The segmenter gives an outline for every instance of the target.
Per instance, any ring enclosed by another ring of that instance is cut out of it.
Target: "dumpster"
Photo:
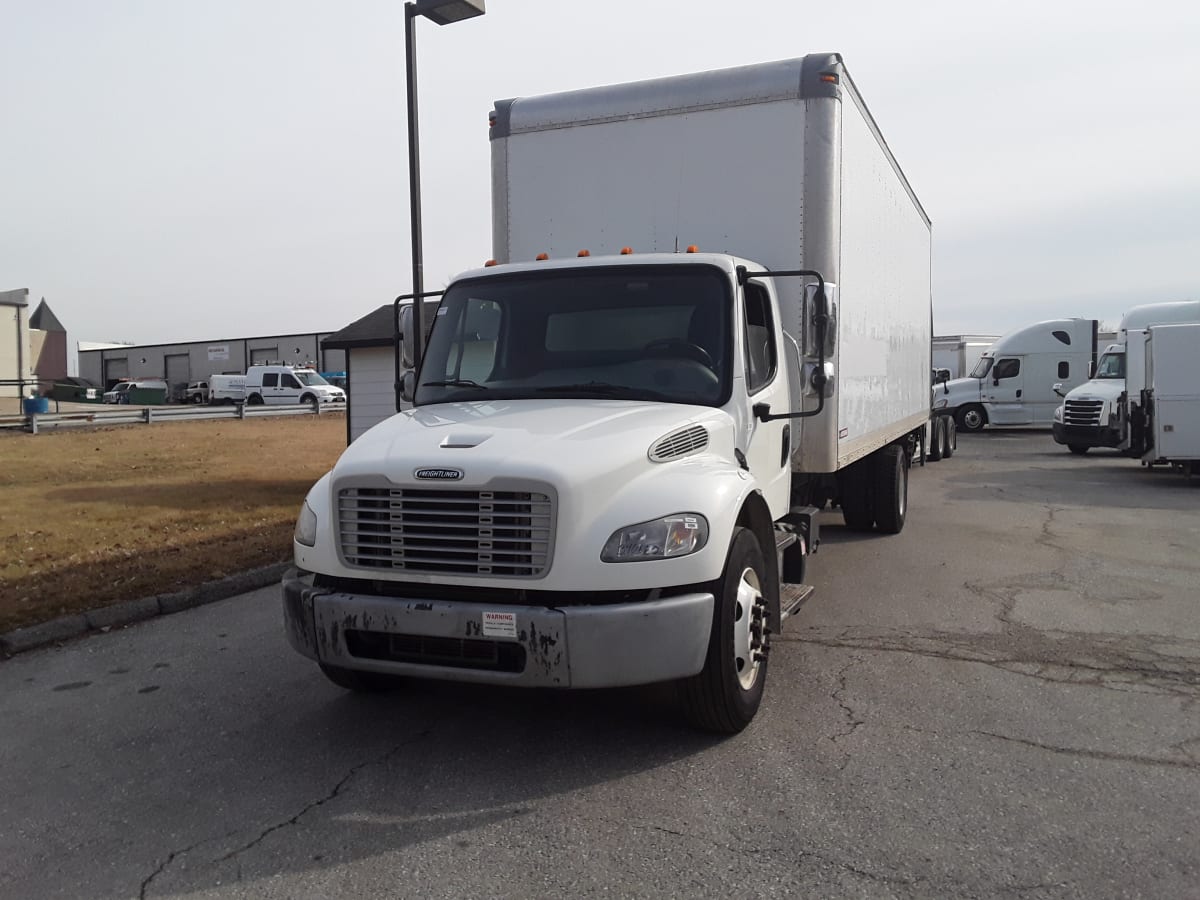
[[[45,397],[32,397],[23,399],[23,410],[25,415],[40,414],[45,414],[49,412],[49,400]]]
[[[168,390],[166,386],[161,387],[133,387],[128,390],[124,402],[137,405],[157,405],[166,403]]]

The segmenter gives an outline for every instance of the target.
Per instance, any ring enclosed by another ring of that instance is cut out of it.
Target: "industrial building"
[[[55,382],[67,377],[67,336],[65,330],[43,298],[31,316],[28,307],[28,289],[0,291],[0,397],[15,398],[47,393]]]
[[[134,378],[164,379],[177,396],[189,382],[204,380],[214,374],[241,374],[251,365],[274,363],[311,367],[323,372],[346,370],[346,354],[342,349],[323,350],[322,342],[331,332],[280,335],[147,345],[105,345],[91,350],[81,343],[79,351],[79,375],[108,389],[119,380]]]

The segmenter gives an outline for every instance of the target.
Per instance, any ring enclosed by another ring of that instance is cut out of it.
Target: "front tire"
[[[769,649],[767,580],[767,569],[762,551],[752,532],[739,526],[734,531],[723,574],[711,587],[715,602],[707,656],[703,671],[681,683],[681,698],[685,715],[691,723],[705,730],[730,734],[741,732],[754,717],[761,703],[767,674]]]
[[[837,477],[839,501],[845,525],[852,531],[866,532],[873,529],[875,522],[875,513],[873,499],[873,457],[868,457],[839,472]]]
[[[987,423],[986,413],[980,404],[968,404],[958,410],[955,416],[957,426],[960,430],[970,433],[979,432]]]

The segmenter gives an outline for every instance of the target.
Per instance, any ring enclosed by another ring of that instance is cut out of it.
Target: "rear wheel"
[[[987,422],[986,413],[979,404],[969,404],[959,409],[955,417],[958,428],[969,433],[980,431]]]
[[[685,714],[692,723],[703,729],[724,733],[738,733],[748,725],[760,706],[767,674],[767,657],[769,650],[767,580],[767,568],[759,543],[748,529],[737,527],[734,533],[723,574],[711,587],[715,601],[712,625],[704,670],[681,683],[681,697]]]
[[[930,436],[926,459],[931,462],[942,460],[945,441],[945,430],[943,417],[937,416],[932,419],[929,429]]]
[[[393,689],[399,685],[399,678],[381,673],[355,670],[321,663],[320,667],[321,671],[331,682],[340,687],[354,692],[369,693],[384,691]]]
[[[907,459],[902,447],[890,444],[876,453],[875,461],[874,518],[881,532],[897,535],[903,529],[907,508],[908,467]]]
[[[951,417],[940,417],[943,422],[943,436],[944,438],[943,459],[948,459],[952,457],[955,449],[955,423]]]
[[[1067,444],[1068,448],[1071,453],[1077,455],[1085,455],[1090,449],[1087,445],[1071,444]]]
[[[251,394],[246,401],[248,405],[263,405],[263,399],[261,395],[255,394]]]
[[[873,504],[873,481],[872,477],[873,457],[869,457],[855,463],[838,473],[839,503],[841,507],[844,521],[848,528],[855,531],[871,531],[875,522],[875,512]]]

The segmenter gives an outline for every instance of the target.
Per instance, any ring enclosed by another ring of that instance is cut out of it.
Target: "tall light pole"
[[[415,20],[422,15],[441,26],[482,15],[485,11],[485,0],[416,0],[405,4],[405,33],[410,199],[410,220],[412,259],[414,354],[414,369],[420,366],[423,338],[423,269],[418,128],[418,96],[417,85]],[[399,324],[396,320],[396,353],[399,354]],[[399,397],[399,384],[395,388]]]

